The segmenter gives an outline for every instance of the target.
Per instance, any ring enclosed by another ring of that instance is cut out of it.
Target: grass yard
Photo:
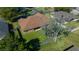
[[[70,35],[66,37],[63,37],[56,42],[57,43],[53,42],[53,41],[47,44],[42,46],[41,49],[42,50],[49,51],[53,51],[51,50],[56,51],[61,51],[68,47],[69,46],[73,44],[74,45],[77,47],[79,47],[79,30],[77,31],[76,31],[72,33],[68,34]]]
[[[47,44],[42,46],[40,50],[47,51],[53,51],[51,50],[56,51],[61,51],[73,44],[74,45],[79,48],[79,30],[78,30],[74,32],[69,34],[67,37],[63,37],[56,42],[56,43],[52,41],[51,42]]]
[[[46,51],[62,51],[66,48],[70,46],[72,43],[73,42],[71,42],[67,39],[64,37],[58,40],[57,41],[57,42],[52,41],[49,43],[40,47],[42,48],[39,50]]]
[[[68,22],[67,24],[64,25],[71,27],[79,27],[79,22],[75,21],[70,21],[72,22]]]
[[[38,30],[40,31],[35,31],[27,32],[23,34],[22,34],[24,38],[28,41],[32,39],[39,38],[40,42],[41,42],[46,39],[46,37],[43,30]]]
[[[53,50],[57,51],[61,51],[70,46],[71,44],[69,40],[67,38],[66,40],[64,36],[63,38],[58,40],[57,42],[54,42],[52,39],[51,42],[47,43],[49,44],[43,45],[41,46],[40,50],[49,51],[55,51]],[[43,42],[46,38],[46,37],[43,30],[39,30],[39,31],[25,32],[27,33],[22,34],[24,38],[28,41],[30,41],[30,40],[35,38],[39,38],[40,42]]]
[[[70,34],[70,36],[68,37],[72,42],[75,46],[79,47],[79,30],[76,31]]]

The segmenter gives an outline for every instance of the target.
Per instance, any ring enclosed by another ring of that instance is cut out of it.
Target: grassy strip
[[[64,25],[71,27],[79,27],[79,22],[75,21],[70,21],[72,22],[68,22],[67,24]]]

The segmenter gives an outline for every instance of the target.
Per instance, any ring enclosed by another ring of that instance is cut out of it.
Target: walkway
[[[70,31],[73,32],[77,30],[79,30],[79,27],[75,28]]]

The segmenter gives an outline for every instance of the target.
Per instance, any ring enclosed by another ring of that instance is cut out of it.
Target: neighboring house
[[[47,25],[49,20],[48,21],[48,17],[40,13],[36,13],[35,15],[27,17],[28,18],[22,18],[18,20],[18,23],[21,31],[26,31],[39,28],[42,26]]]
[[[0,19],[0,40],[4,38],[7,34],[8,32],[8,27],[7,23],[4,22],[4,21]]]
[[[73,14],[61,11],[56,11],[58,12],[53,12],[54,17],[60,22],[65,23],[63,22],[68,22],[74,20],[76,18]]]
[[[75,7],[77,8],[72,9],[71,13],[74,15],[79,15],[79,7]]]

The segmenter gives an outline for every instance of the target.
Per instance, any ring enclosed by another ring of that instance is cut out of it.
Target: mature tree
[[[38,38],[34,39],[33,39],[29,41],[26,45],[27,50],[30,51],[38,51],[40,48],[40,43]]]
[[[47,35],[48,39],[53,39],[55,42],[59,36],[63,34],[67,35],[67,34],[66,30],[67,31],[64,27],[64,25],[62,25],[62,24],[57,22],[56,19],[51,20],[53,19],[51,19],[48,26],[44,26],[43,29],[44,30],[46,35]]]
[[[55,6],[54,11],[61,11],[70,12],[72,9],[72,7],[56,7]]]
[[[20,51],[18,50],[23,51],[28,49],[24,47],[26,46],[26,40],[24,39],[18,38],[18,36],[14,39],[11,37],[5,37],[4,39],[0,40],[0,52],[1,50],[4,51],[2,50],[7,51]]]
[[[18,50],[22,50],[23,51],[23,50],[27,50],[25,47],[26,46],[26,40],[22,37],[20,30],[18,29],[18,33],[19,35],[17,35],[15,34],[15,32],[13,31],[13,27],[12,24],[9,24],[9,32],[8,35],[4,39],[0,40],[0,50],[5,50],[5,51],[8,50],[8,51],[18,51]],[[16,36],[15,35],[16,35]]]
[[[30,15],[31,15],[31,13],[32,9],[28,7],[29,8],[23,7],[4,7],[6,8],[2,7],[0,9],[0,17],[4,18],[6,20],[12,21],[16,18],[22,16],[26,16],[26,17]]]
[[[37,7],[33,8],[33,11],[38,12],[45,14],[53,11],[54,8],[52,7]]]

